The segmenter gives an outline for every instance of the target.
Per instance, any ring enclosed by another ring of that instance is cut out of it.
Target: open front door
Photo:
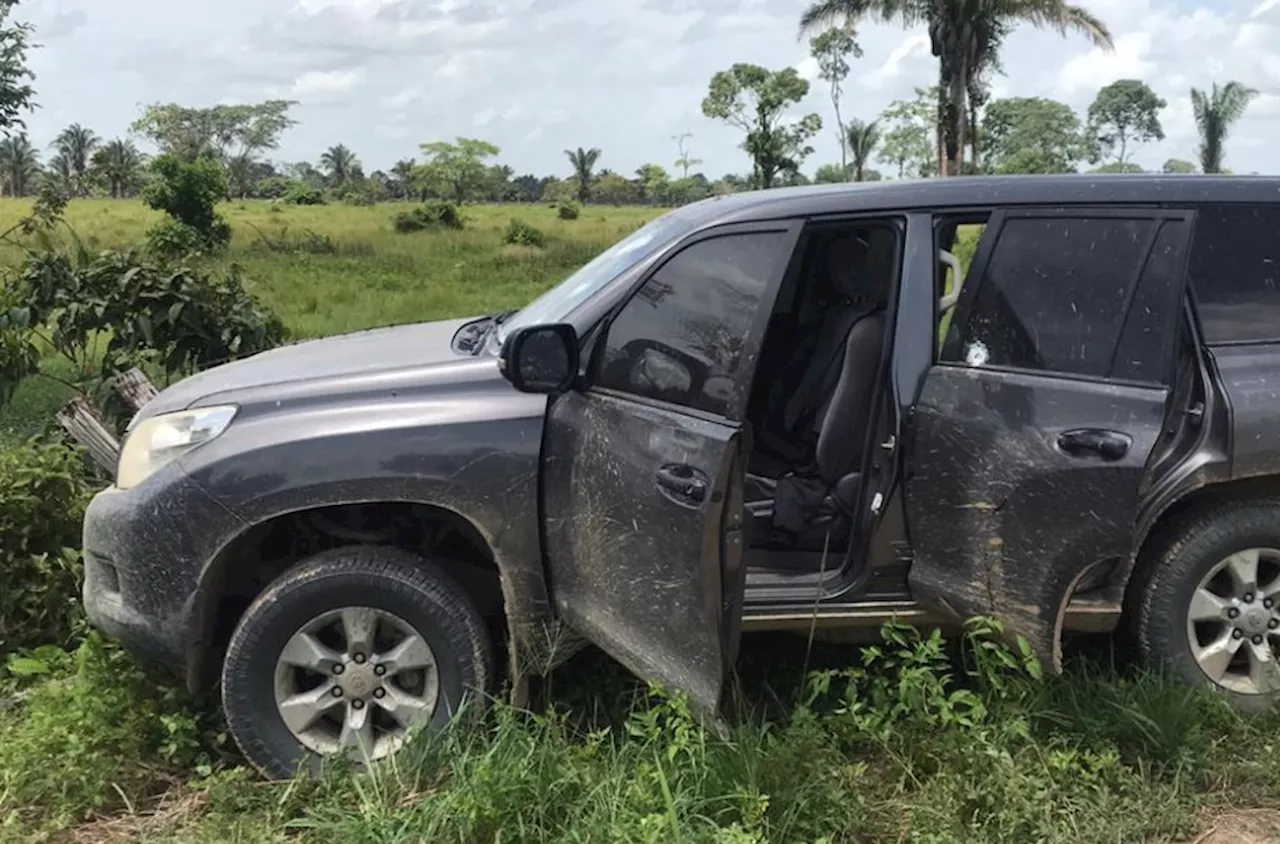
[[[736,655],[744,588],[744,429],[741,419],[773,299],[800,226],[775,223],[719,229],[686,245],[655,270],[621,308],[598,341],[585,388],[555,398],[549,410],[543,455],[545,541],[553,596],[558,613],[571,626],[637,674],[686,695],[702,715],[717,715],[723,680]]]
[[[909,578],[913,595],[963,618],[981,614],[1001,619],[1008,633],[1025,637],[1047,668],[1060,669],[1059,635],[1066,606],[1080,580],[1093,566],[1129,560],[1147,463],[1166,419],[1189,218],[1177,212],[1076,210],[998,214],[991,219],[961,297],[938,363],[927,374],[907,432],[907,504],[913,561]]]

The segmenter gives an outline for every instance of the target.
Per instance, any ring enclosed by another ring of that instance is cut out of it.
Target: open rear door
[[[928,372],[908,428],[906,497],[913,561],[909,579],[914,596],[962,619],[981,614],[1002,620],[1008,633],[1025,637],[1047,668],[1060,669],[1059,636],[1067,604],[1081,578],[1095,566],[1130,559],[1141,488],[1151,452],[1164,425],[1190,215],[1173,212],[1071,209],[1052,212],[1015,212],[993,215],[962,293],[939,363]]]

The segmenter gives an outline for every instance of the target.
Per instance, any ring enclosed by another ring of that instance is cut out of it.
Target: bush
[[[12,650],[49,643],[68,644],[80,617],[81,562],[79,553],[81,522],[89,494],[80,453],[64,443],[34,441],[25,446],[0,453],[0,584],[0,662]]]
[[[227,197],[227,187],[225,175],[220,164],[212,159],[202,158],[192,162],[185,162],[171,155],[161,155],[152,162],[153,179],[144,190],[144,199],[151,208],[165,212],[175,220],[195,230],[198,234],[202,248],[212,250],[223,248],[230,242],[231,228],[215,211],[216,203]],[[173,237],[161,236],[161,240]]]
[[[581,210],[579,205],[575,202],[569,201],[558,203],[557,210],[558,218],[562,220],[577,220],[580,216]]]
[[[406,233],[441,228],[445,228],[458,230],[464,227],[465,222],[456,204],[442,200],[433,200],[413,209],[397,214],[394,221],[395,232]]]
[[[205,244],[200,232],[190,226],[175,219],[168,219],[153,226],[147,233],[147,250],[158,256],[168,258],[180,258],[201,251]]]
[[[529,224],[517,219],[512,219],[504,235],[504,243],[514,245],[536,247],[540,248],[546,245],[546,237],[543,232]]]
[[[289,186],[283,197],[283,201],[289,204],[310,206],[327,204],[324,193],[320,190],[300,181],[294,181]]]
[[[294,183],[292,180],[278,175],[259,180],[253,188],[252,195],[259,199],[280,199],[286,196]]]

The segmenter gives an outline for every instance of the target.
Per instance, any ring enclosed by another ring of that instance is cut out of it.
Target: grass
[[[1217,827],[1234,843],[1248,840],[1231,808],[1249,808],[1249,823],[1269,825],[1280,811],[1279,713],[1243,719],[1211,695],[1113,664],[1105,641],[1070,659],[1066,677],[1047,678],[978,627],[960,644],[894,627],[884,644],[866,648],[815,644],[804,665],[805,642],[794,636],[751,636],[739,667],[739,716],[727,742],[703,730],[682,703],[645,688],[600,654],[588,650],[552,675],[527,712],[496,703],[484,724],[420,738],[404,755],[362,777],[338,769],[317,781],[262,784],[241,765],[211,704],[191,700],[107,641],[92,635],[72,654],[54,650],[26,656],[23,671],[0,674],[0,841],[275,842],[532,842],[714,842],[718,844],[900,842],[1182,842]],[[466,230],[394,234],[395,206],[273,207],[251,201],[224,207],[236,235],[226,260],[238,262],[297,339],[390,324],[482,313],[520,305],[656,213],[653,209],[585,209],[580,220],[564,221],[546,207],[471,208]],[[86,243],[103,248],[131,246],[157,217],[135,202],[77,201],[68,210],[69,223]],[[42,428],[67,393],[52,381],[33,379],[0,412],[0,449]],[[513,218],[546,234],[545,247],[503,243]],[[24,203],[2,200],[0,227],[22,215]]]

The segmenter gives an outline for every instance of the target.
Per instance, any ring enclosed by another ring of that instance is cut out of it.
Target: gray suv
[[[1056,670],[1064,631],[1125,630],[1149,663],[1193,683],[1213,684],[1244,709],[1270,706],[1280,691],[1280,180],[1073,176],[959,179],[773,190],[709,200],[668,213],[630,235],[518,313],[391,328],[293,345],[199,374],[165,391],[132,420],[113,487],[96,497],[85,520],[86,606],[96,626],[181,671],[192,688],[220,685],[228,722],[247,758],[273,776],[351,749],[374,759],[395,751],[411,728],[446,724],[468,697],[505,681],[515,697],[584,642],[594,643],[641,676],[662,682],[713,718],[744,629],[873,630],[888,618],[947,627],[975,614],[994,617]]]

